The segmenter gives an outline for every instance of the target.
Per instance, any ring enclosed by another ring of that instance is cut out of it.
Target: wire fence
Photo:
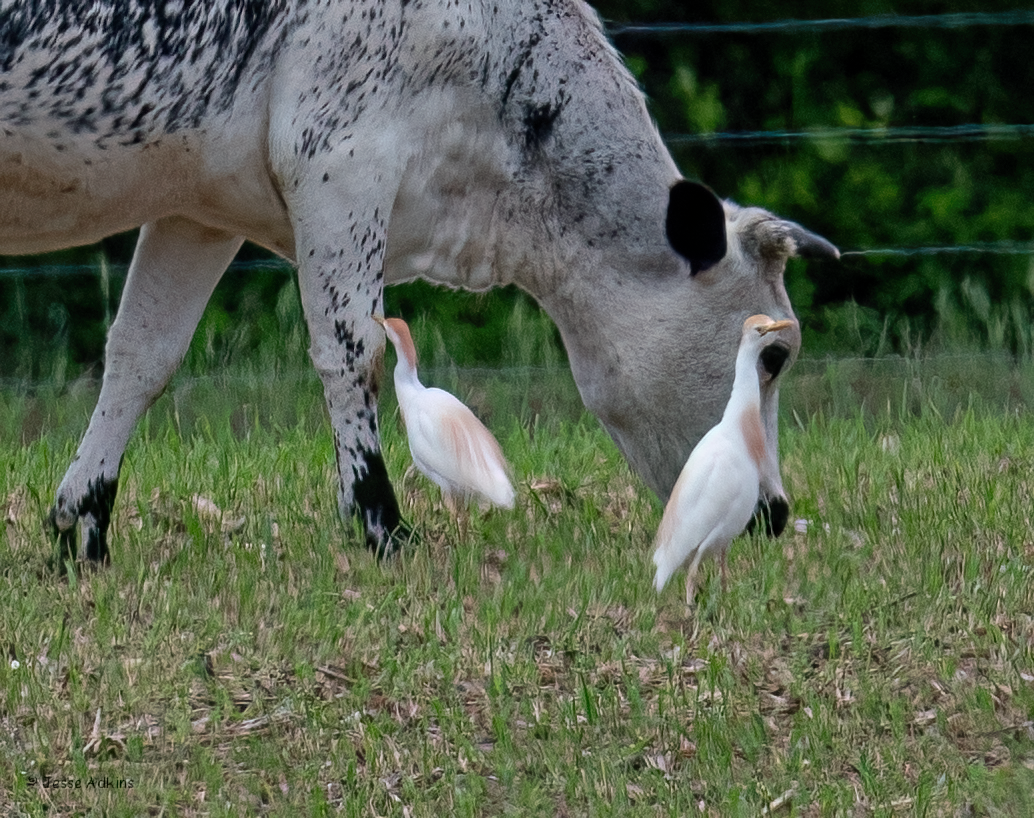
[[[997,12],[967,12],[920,15],[883,14],[852,18],[807,19],[718,23],[673,22],[641,23],[604,23],[608,36],[617,39],[630,36],[669,38],[673,37],[694,38],[736,34],[798,34],[892,29],[961,30],[984,27],[1034,27],[1034,10],[1017,9]],[[840,127],[820,127],[797,130],[755,130],[695,133],[666,133],[661,136],[672,148],[719,145],[788,145],[798,143],[845,143],[873,146],[909,144],[994,143],[1031,139],[1034,135],[1034,123],[965,123],[948,126]],[[1011,256],[1034,254],[1034,241],[992,241],[958,246],[944,245],[905,247],[865,247],[848,249],[842,255],[861,257],[898,257],[976,254]],[[0,280],[36,276],[110,275],[115,278],[124,278],[128,267],[123,264],[110,264],[105,272],[97,265],[63,264],[57,265],[9,266],[0,270]],[[232,273],[291,269],[287,262],[276,260],[237,261],[229,268]]]
[[[856,18],[839,18],[812,20],[788,19],[776,21],[719,23],[669,23],[629,24],[609,23],[606,27],[608,34],[614,38],[635,34],[648,36],[782,33],[791,34],[896,28],[955,29],[985,26],[1007,26],[1034,25],[1034,11],[1016,10],[1001,12],[975,12],[928,15],[878,15]]]
[[[125,278],[129,265],[125,263],[105,262],[105,264],[46,264],[12,267],[0,269],[0,279],[17,279],[36,276],[60,277],[83,276],[101,277],[107,274],[113,278]],[[228,272],[234,273],[291,271],[294,265],[289,261],[276,259],[236,260],[229,265]]]
[[[1034,124],[982,124],[972,123],[950,126],[855,128],[820,128],[798,131],[768,130],[690,134],[664,134],[663,138],[669,146],[710,145],[720,143],[784,144],[798,142],[843,142],[876,146],[915,143],[927,144],[940,143],[1015,141],[1034,137]]]
[[[1034,361],[1019,361],[1008,353],[974,351],[916,357],[886,355],[877,357],[831,356],[799,359],[783,377],[779,406],[786,422],[804,425],[810,417],[865,417],[893,422],[930,413],[949,419],[969,410],[1013,413],[1034,411]],[[206,422],[240,417],[242,412],[257,421],[286,427],[299,422],[324,424],[323,393],[319,378],[312,367],[293,367],[275,371],[213,371],[202,375],[176,374],[151,414],[172,419],[183,431],[203,427]],[[495,418],[503,424],[516,417],[526,423],[574,421],[587,417],[569,367],[558,365],[481,367],[435,366],[421,368],[421,378],[426,384],[440,386],[459,396],[483,418]],[[89,377],[65,384],[0,378],[0,434],[15,434],[20,426],[40,427],[40,417],[56,413],[62,427],[81,434],[100,388],[100,378]],[[395,404],[389,378],[380,403],[389,409]]]
[[[841,258],[892,257],[906,258],[924,256],[992,255],[1003,256],[1034,255],[1034,241],[1001,240],[999,241],[950,245],[848,249],[841,251]],[[100,265],[72,264],[45,264],[28,267],[12,267],[0,269],[0,279],[24,279],[40,276],[58,278],[77,276],[88,276],[100,279],[106,275],[115,280],[124,279],[128,271],[128,264],[111,263],[106,272],[102,272]],[[233,262],[227,270],[231,273],[270,272],[292,273],[295,265],[285,260],[249,260]]]
[[[1016,357],[1003,350],[941,352],[927,356],[910,357],[899,353],[874,356],[832,355],[802,356],[793,365],[792,372],[799,374],[813,374],[825,372],[832,366],[855,365],[900,367],[903,372],[927,365],[932,361],[947,367],[958,367],[964,364],[994,363],[1012,365],[1016,363]],[[283,387],[320,382],[315,368],[306,366],[274,370],[240,372],[231,367],[228,371],[213,371],[198,375],[176,374],[169,386],[186,391],[215,383],[221,386],[244,388],[274,382]],[[456,379],[473,382],[499,377],[514,380],[525,378],[572,378],[568,364],[532,365],[465,366],[440,364],[432,366],[420,365],[420,378],[430,384],[443,383]],[[11,389],[25,385],[25,381],[12,378],[0,378],[0,389]],[[95,373],[82,377],[82,384],[100,383],[100,377]],[[52,382],[42,381],[29,386],[43,387]]]

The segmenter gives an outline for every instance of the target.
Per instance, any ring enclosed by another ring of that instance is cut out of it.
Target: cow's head
[[[650,119],[640,88],[605,39],[593,12],[582,2],[532,3],[519,7],[536,9],[505,31],[487,107],[470,107],[461,95],[420,96],[434,111],[449,110],[449,127],[433,130],[412,159],[396,204],[385,264],[389,282],[423,275],[446,284],[479,288],[513,281],[535,296],[560,328],[583,402],[599,417],[633,467],[662,499],[667,498],[694,445],[720,418],[730,395],[741,328],[748,315],[763,313],[776,320],[794,318],[782,277],[791,256],[837,257],[837,250],[822,238],[763,210],[722,202],[706,187],[684,180]],[[763,355],[762,399],[768,449],[762,477],[762,497],[778,501],[772,515],[773,529],[782,528],[786,505],[778,469],[776,421],[779,375],[796,357],[801,338],[796,324],[773,338]]]
[[[614,244],[609,245],[610,264],[603,254],[571,273],[562,303],[548,297],[545,304],[560,327],[583,400],[602,422],[637,473],[662,499],[666,499],[693,446],[720,418],[731,392],[737,347],[744,319],[759,312],[778,320],[795,318],[782,279],[789,257],[839,258],[835,246],[791,221],[783,220],[760,208],[747,208],[721,201],[703,185],[679,180],[668,190],[664,207],[654,211],[658,220],[653,251],[648,241],[625,256]],[[801,335],[797,324],[780,332],[764,350],[759,370],[768,449],[762,475],[762,501],[772,506],[768,517],[770,529],[779,534],[786,520],[787,506],[779,473],[776,427],[779,377],[797,357]]]

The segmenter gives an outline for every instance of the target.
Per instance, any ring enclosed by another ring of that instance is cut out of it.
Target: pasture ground
[[[651,588],[650,544],[661,511],[592,418],[582,415],[569,376],[531,367],[494,373],[439,372],[435,380],[471,401],[498,434],[519,479],[516,511],[475,515],[463,542],[430,483],[407,471],[408,451],[389,395],[381,412],[389,470],[422,539],[397,560],[380,565],[356,544],[356,532],[338,520],[332,444],[314,377],[257,367],[224,379],[179,380],[150,413],[128,449],[112,530],[112,567],[60,578],[47,571],[46,511],[92,407],[95,384],[71,384],[58,395],[0,392],[0,815],[671,815],[1033,815],[1034,811],[1034,420],[1027,410],[1034,377],[1005,358],[963,356],[935,361],[800,362],[786,382],[781,447],[796,526],[778,539],[742,538],[733,543],[729,592],[723,595],[712,563],[703,569],[695,608],[682,599],[681,573],[658,598]]]

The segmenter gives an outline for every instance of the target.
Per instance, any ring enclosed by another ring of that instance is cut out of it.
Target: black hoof
[[[365,465],[364,469],[356,469],[357,478],[353,486],[354,498],[354,512],[363,524],[367,546],[380,560],[393,556],[403,547],[414,540],[413,530],[403,519],[381,453],[374,450],[361,450],[358,455]]]
[[[420,537],[417,531],[408,524],[400,521],[393,531],[386,536],[378,536],[367,532],[366,539],[367,547],[374,552],[378,560],[382,560],[394,557],[405,547],[419,544]]]
[[[752,534],[759,523],[763,526],[763,531],[767,537],[777,537],[781,535],[787,524],[789,517],[789,504],[785,499],[776,497],[769,500],[759,499],[754,515],[748,523],[747,532]]]
[[[106,533],[101,531],[99,527],[90,525],[86,530],[86,559],[95,566],[110,565],[110,556],[106,540]]]
[[[76,525],[66,529],[61,529],[57,523],[57,510],[54,506],[48,515],[47,524],[51,538],[54,543],[53,553],[47,562],[48,569],[62,576],[66,575],[68,562],[74,564],[77,557],[78,547]]]
[[[48,567],[62,575],[66,574],[68,562],[75,564],[78,554],[78,543],[77,524],[64,529],[57,524],[57,509],[53,506],[48,517],[47,524],[55,544],[54,552],[48,563]],[[83,525],[86,544],[85,551],[86,563],[93,567],[101,567],[110,564],[110,556],[106,539],[106,530],[95,524],[87,517]],[[110,519],[110,513],[104,520]]]

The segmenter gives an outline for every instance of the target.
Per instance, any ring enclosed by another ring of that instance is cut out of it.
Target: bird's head
[[[744,321],[743,330],[745,334],[752,330],[756,331],[759,336],[764,336],[770,333],[785,329],[793,326],[795,322],[791,320],[785,320],[775,321],[765,314],[752,315]]]
[[[372,315],[373,320],[382,326],[387,337],[395,348],[400,359],[404,359],[414,371],[417,364],[416,349],[408,326],[405,321],[399,318],[384,318],[377,315]]]
[[[741,343],[741,352],[752,357],[757,356],[759,363],[759,373],[762,383],[771,381],[778,377],[790,355],[790,346],[785,339],[781,340],[778,335],[771,334],[797,326],[794,320],[782,320],[776,321],[764,314],[749,316],[744,322]]]

